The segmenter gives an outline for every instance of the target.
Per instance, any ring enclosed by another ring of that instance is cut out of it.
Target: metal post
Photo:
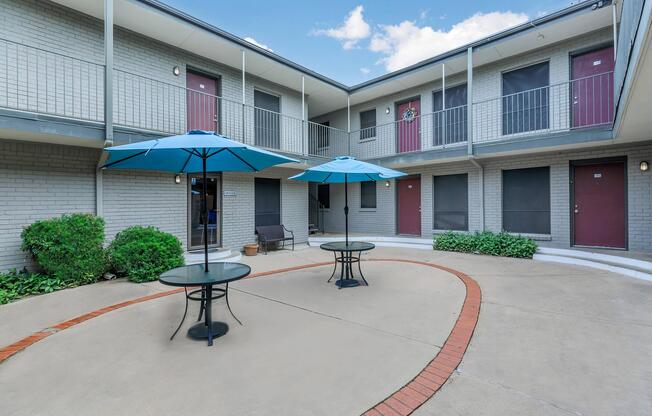
[[[113,68],[114,64],[113,51],[113,0],[104,0],[104,53],[105,57],[104,86],[104,110],[105,132],[105,141],[104,146],[107,147],[113,145]]]
[[[345,205],[344,209],[345,217],[345,240],[347,247],[348,245],[348,215],[349,211],[348,202],[348,174],[345,173],[345,183],[344,181],[345,189]]]
[[[617,50],[618,37],[617,30],[617,0],[612,1],[612,20],[613,38],[614,60],[616,62]]]
[[[347,95],[347,138],[348,136],[347,143],[347,153],[350,157],[351,153],[351,126],[350,105],[350,95]]]
[[[246,109],[245,105],[246,99],[246,93],[245,74],[246,70],[245,63],[245,52],[243,48],[242,53],[242,62],[241,66],[242,84],[242,142],[246,144],[245,133],[245,113]]]
[[[305,109],[305,77],[306,76],[302,75],[301,80],[301,100],[302,118],[301,128],[302,154],[306,155],[305,148],[305,134],[306,122],[305,124],[306,119],[305,114],[306,116]]]
[[[473,64],[472,47],[467,48],[467,153],[471,156],[473,153],[473,83]]]
[[[445,69],[445,63],[442,63],[442,125],[443,123],[442,130],[443,135],[442,138],[442,144],[445,145],[446,143],[447,124],[446,103],[446,92]]]
[[[205,272],[209,272],[208,265],[208,218],[207,195],[207,171],[206,162],[207,156],[206,149],[202,149],[202,171],[203,175],[202,177],[203,181],[202,200],[203,224],[204,255],[205,261]]]

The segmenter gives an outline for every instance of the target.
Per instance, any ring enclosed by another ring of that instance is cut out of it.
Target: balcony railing
[[[0,107],[10,109],[103,123],[104,113],[104,66],[50,51],[0,39]]]
[[[166,135],[177,134],[194,129],[217,131],[237,141],[289,153],[329,158],[348,154],[363,159],[385,157],[398,154],[466,145],[468,138],[469,106],[465,105],[411,116],[405,119],[350,132],[210,94],[187,88],[183,85],[160,81],[119,69],[113,69],[113,122],[115,126]],[[511,140],[579,129],[611,125],[614,115],[614,75],[610,72],[473,103],[470,110],[473,116],[472,137],[474,143]],[[102,123],[104,119],[104,65],[0,39],[0,107],[73,119]]]

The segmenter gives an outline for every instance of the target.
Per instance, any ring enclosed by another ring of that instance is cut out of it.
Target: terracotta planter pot
[[[254,256],[257,254],[258,248],[258,244],[248,244],[244,246],[245,255],[248,256]]]

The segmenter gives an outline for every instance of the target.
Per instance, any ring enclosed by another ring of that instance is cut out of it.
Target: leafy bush
[[[77,285],[95,282],[106,270],[106,260],[103,247],[104,235],[104,219],[88,214],[69,214],[61,217],[38,221],[27,227],[22,234],[23,243],[22,249],[32,254],[39,266],[51,277],[59,280],[67,285]]]
[[[5,273],[0,273],[0,304],[4,304],[25,296],[38,294],[49,293],[67,287],[65,283],[59,279],[36,273],[29,272],[25,269],[19,272],[13,269]]]
[[[115,273],[121,275],[126,275],[129,280],[136,282],[140,282],[156,280],[160,274],[170,269],[184,264],[183,249],[181,244],[177,237],[153,227],[134,226],[119,232],[108,248],[109,261]]]
[[[491,232],[478,232],[471,234],[448,232],[434,237],[434,246],[435,250],[451,251],[499,256],[523,258],[532,258],[537,249],[537,244],[531,239],[502,232],[495,234]]]

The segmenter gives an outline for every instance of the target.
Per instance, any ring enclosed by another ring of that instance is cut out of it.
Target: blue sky
[[[413,0],[409,2],[385,1],[361,2],[338,0],[311,2],[293,0],[270,2],[247,0],[217,2],[202,0],[163,0],[168,4],[236,35],[266,46],[280,55],[345,84],[355,84],[405,66],[521,22],[569,6],[571,1],[549,0],[498,0],[490,2],[466,1],[433,1]]]

